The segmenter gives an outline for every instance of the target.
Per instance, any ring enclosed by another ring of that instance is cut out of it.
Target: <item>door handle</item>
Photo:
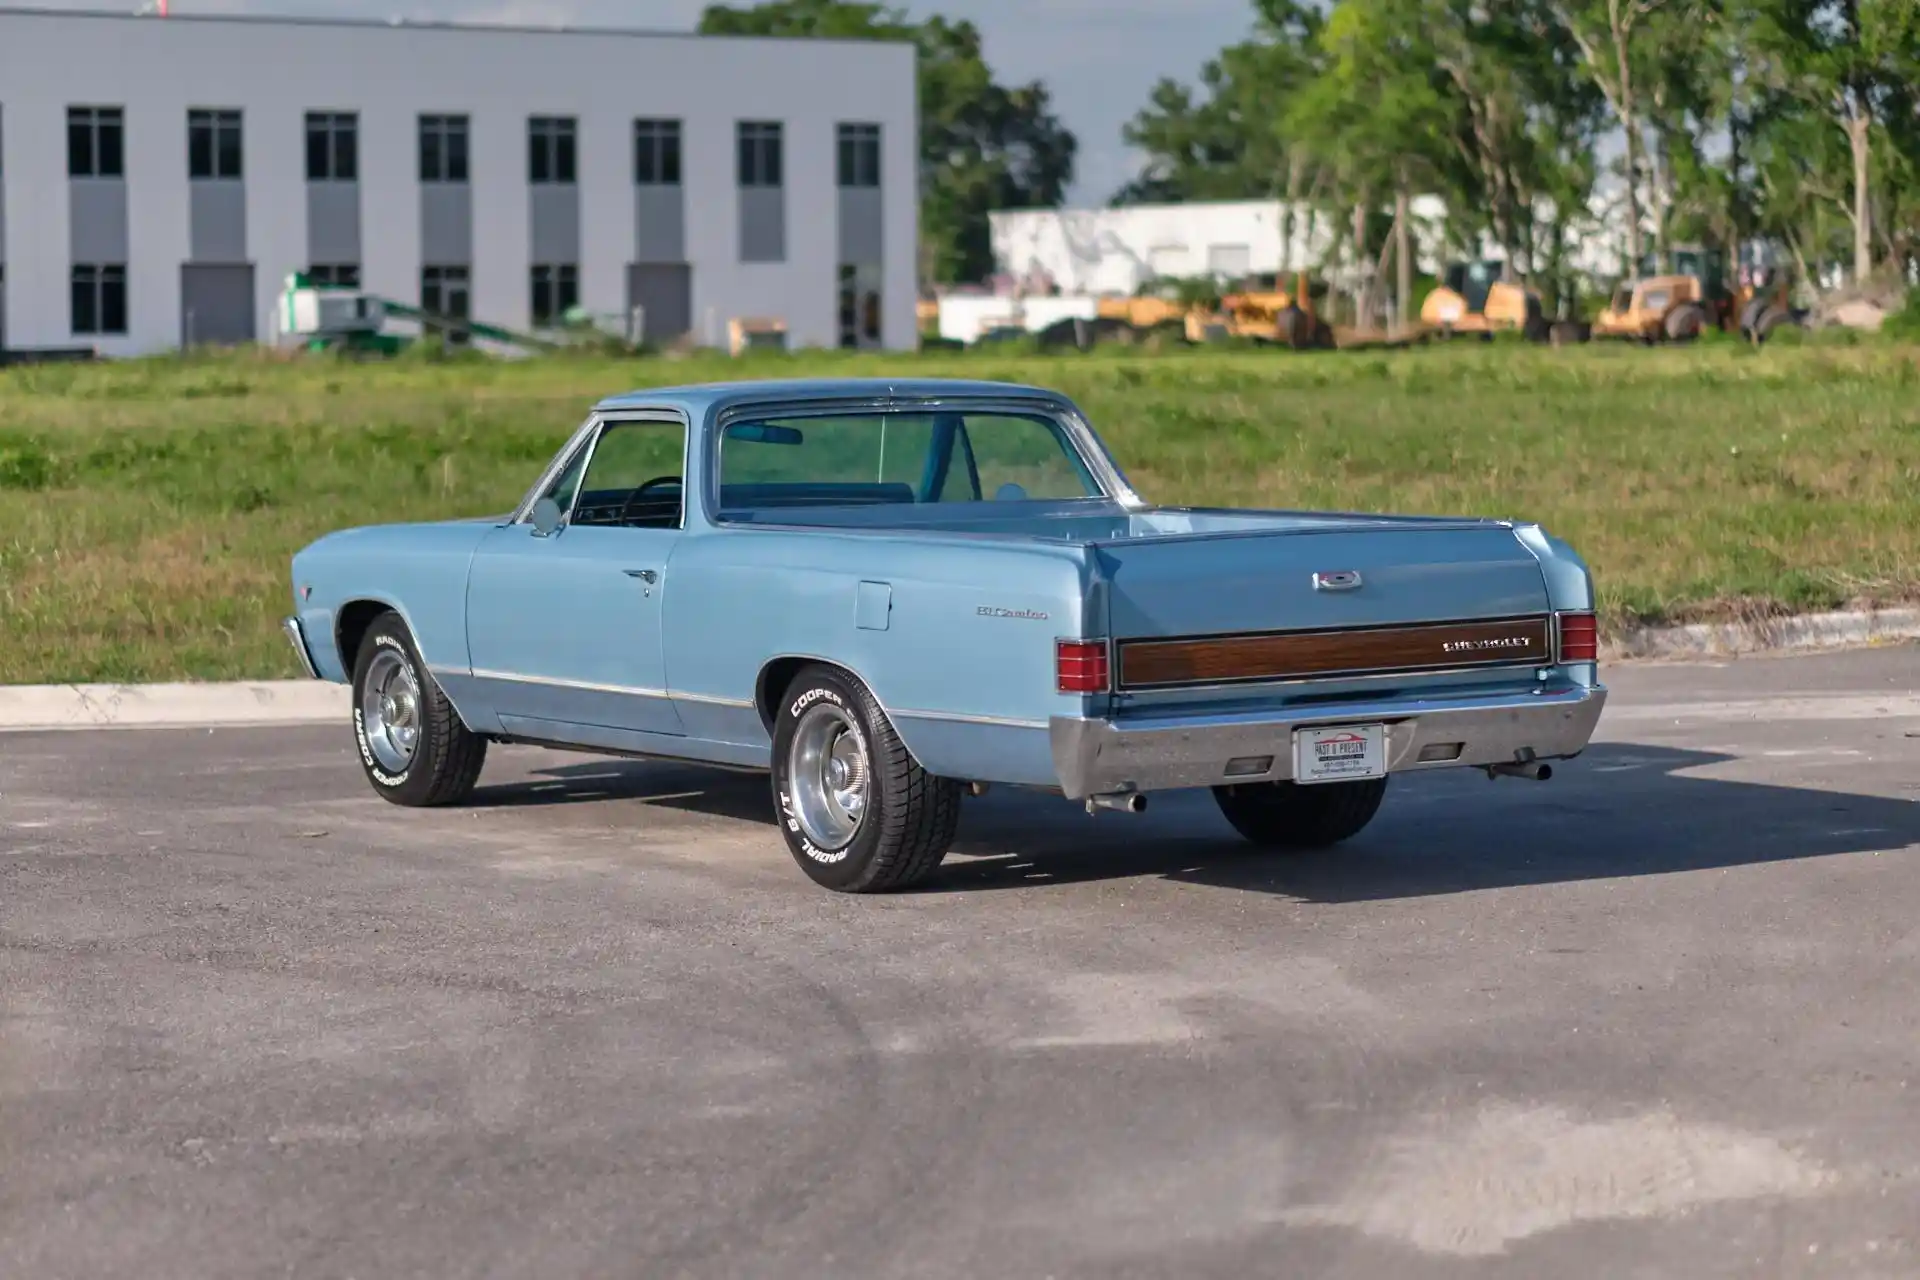
[[[649,585],[655,584],[658,579],[657,571],[650,569],[627,569],[623,571],[625,575],[637,579]]]

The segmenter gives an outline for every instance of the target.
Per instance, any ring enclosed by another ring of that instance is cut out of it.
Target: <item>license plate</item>
[[[1386,773],[1384,724],[1331,726],[1297,730],[1294,735],[1294,780],[1299,783],[1322,783],[1379,777]]]

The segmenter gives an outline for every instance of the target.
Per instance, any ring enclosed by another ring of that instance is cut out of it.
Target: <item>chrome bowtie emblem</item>
[[[1312,576],[1313,585],[1316,590],[1333,591],[1353,590],[1361,586],[1362,578],[1358,571],[1342,570],[1315,572]]]

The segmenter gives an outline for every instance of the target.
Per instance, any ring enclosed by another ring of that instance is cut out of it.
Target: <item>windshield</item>
[[[720,504],[724,512],[774,507],[1039,501],[1099,497],[1102,493],[1059,422],[1045,414],[999,411],[867,412],[827,415],[780,415],[730,422],[721,436],[719,466]]]

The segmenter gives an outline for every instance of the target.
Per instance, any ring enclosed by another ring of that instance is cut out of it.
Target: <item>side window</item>
[[[601,431],[578,485],[578,494],[570,524],[642,528],[680,528],[682,521],[683,486],[681,474],[685,428],[679,424],[663,422],[611,423]]]

